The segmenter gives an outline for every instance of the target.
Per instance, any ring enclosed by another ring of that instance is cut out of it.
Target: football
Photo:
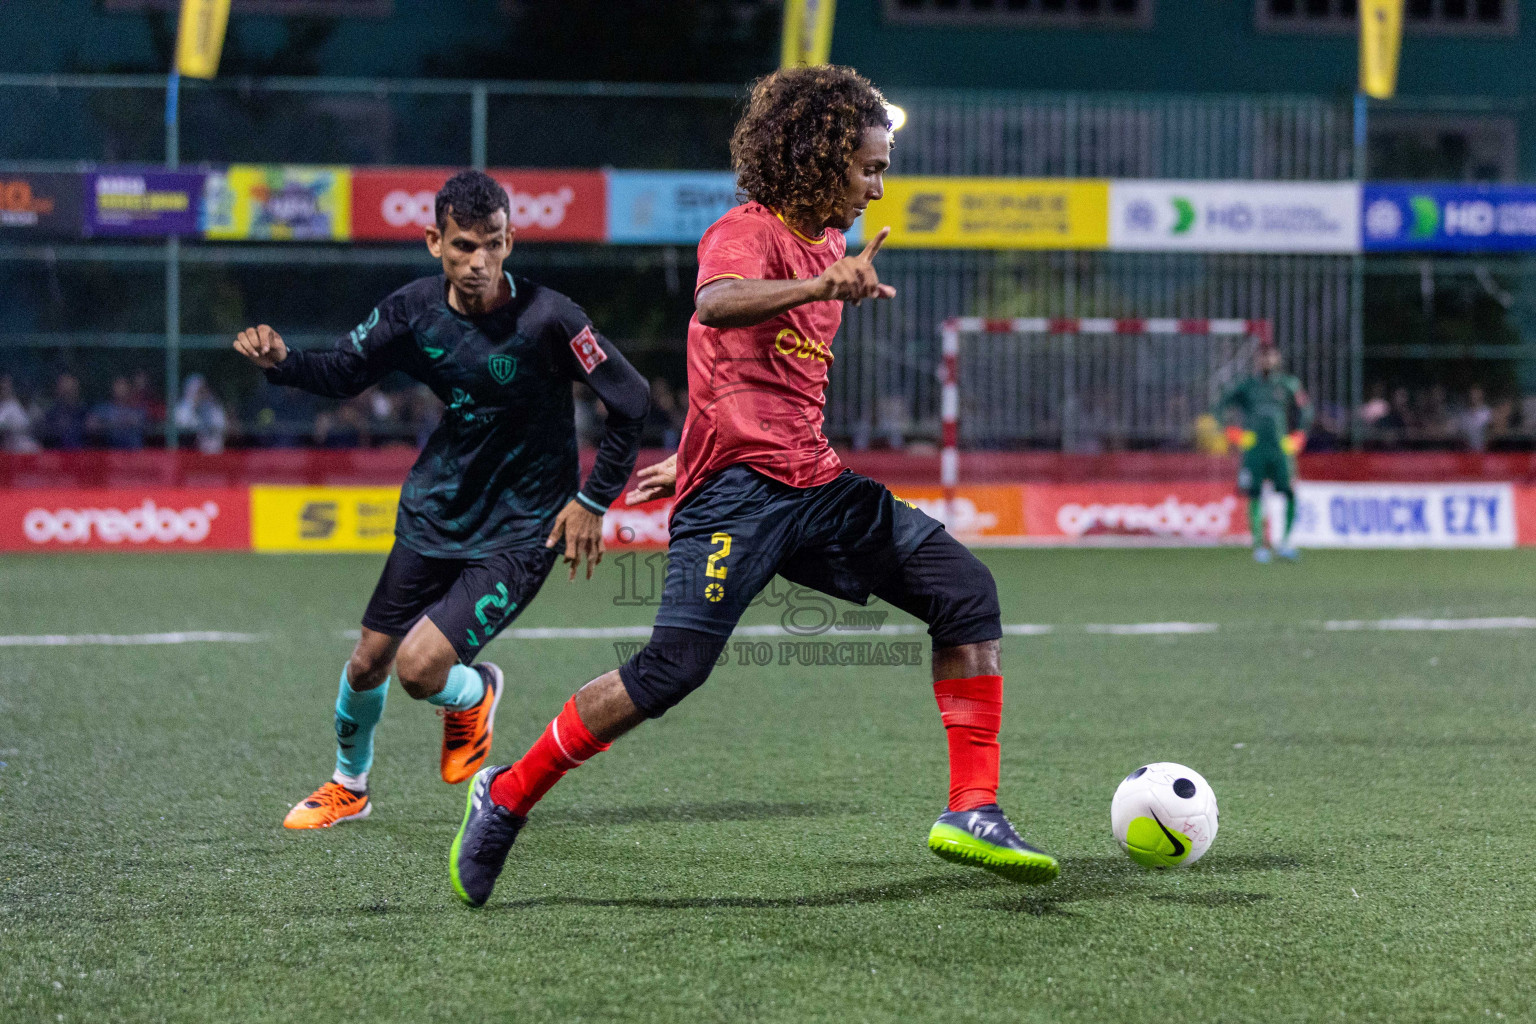
[[[1175,762],[1155,762],[1135,769],[1119,784],[1111,803],[1111,820],[1114,837],[1135,862],[1152,868],[1189,867],[1207,852],[1218,831],[1218,807],[1214,792],[1202,774]]]

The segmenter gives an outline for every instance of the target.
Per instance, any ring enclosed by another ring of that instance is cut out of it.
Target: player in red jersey
[[[883,96],[865,79],[846,67],[784,69],[758,81],[731,142],[739,189],[751,200],[722,216],[700,240],[695,316],[688,333],[689,409],[677,455],[643,472],[630,504],[675,493],[666,583],[651,640],[633,659],[581,687],[519,762],[477,773],[449,857],[454,892],[473,907],[483,905],[532,806],[566,773],[645,720],[659,716],[703,684],[748,604],[777,573],[792,583],[862,604],[874,595],[926,621],[932,641],[934,689],[948,737],[951,771],[948,806],[929,832],[929,848],[947,859],[983,867],[1020,882],[1050,882],[1059,872],[1055,859],[1023,841],[997,805],[1002,683],[999,665],[1000,614],[995,583],[985,566],[929,517],[876,482],[843,469],[822,431],[825,390],[843,303],[894,297],[895,289],[879,281],[873,261],[889,230],[882,230],[858,256],[846,256],[844,234],[870,202],[880,199],[892,141]]]

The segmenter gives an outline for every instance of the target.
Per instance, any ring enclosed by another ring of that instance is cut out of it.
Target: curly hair
[[[476,170],[464,170],[455,175],[444,184],[435,197],[435,214],[437,227],[441,231],[446,230],[449,213],[463,227],[483,227],[499,209],[510,214],[510,203],[505,189],[487,174]]]
[[[731,150],[739,194],[778,211],[798,210],[817,211],[833,201],[848,184],[849,164],[868,128],[891,128],[883,94],[864,77],[849,67],[822,65],[782,69],[754,81],[746,109],[732,135]]]

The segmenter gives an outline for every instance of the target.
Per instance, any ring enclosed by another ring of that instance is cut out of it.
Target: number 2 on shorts
[[[718,563],[730,555],[732,539],[728,533],[719,532],[712,535],[710,543],[720,545],[720,549],[710,554],[707,559],[706,576],[717,579],[726,579],[728,568]]]

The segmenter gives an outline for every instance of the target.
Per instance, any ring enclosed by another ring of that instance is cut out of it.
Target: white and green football
[[[1156,762],[1137,768],[1120,783],[1111,802],[1111,822],[1115,838],[1134,861],[1151,868],[1189,867],[1206,853],[1218,831],[1218,808],[1215,794],[1204,777],[1189,767],[1171,762]]]

